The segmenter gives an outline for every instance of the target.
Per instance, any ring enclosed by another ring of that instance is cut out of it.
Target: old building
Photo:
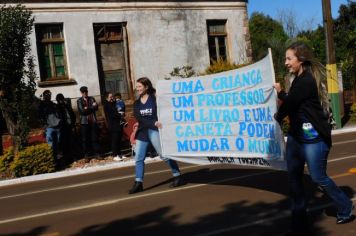
[[[155,81],[167,77],[174,67],[189,65],[197,72],[203,71],[217,57],[227,58],[236,63],[243,63],[250,60],[250,47],[246,1],[167,1],[101,0],[51,0],[47,1],[35,0],[21,0],[23,4],[32,11],[35,18],[35,27],[31,36],[32,50],[37,62],[36,70],[39,77],[37,95],[41,94],[44,89],[50,89],[53,94],[62,93],[67,97],[74,99],[80,96],[79,89],[83,85],[88,86],[90,94],[99,97],[106,91],[120,92],[129,105],[133,101],[135,80],[145,75]]]

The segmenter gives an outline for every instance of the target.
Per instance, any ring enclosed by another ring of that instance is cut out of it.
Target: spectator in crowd
[[[71,151],[72,135],[72,130],[75,126],[76,121],[76,117],[74,112],[72,108],[70,100],[66,99],[62,93],[60,93],[56,95],[56,99],[59,112],[60,119],[62,120],[60,128],[60,134],[61,132],[60,141],[60,145],[62,150],[66,161],[68,162],[72,161]]]
[[[117,110],[121,115],[120,125],[124,127],[127,127],[128,123],[125,118],[125,116],[126,108],[125,103],[122,99],[121,93],[117,93],[115,94],[115,98],[116,108]]]
[[[132,194],[143,191],[144,166],[144,162],[149,144],[152,144],[161,158],[168,164],[172,171],[174,179],[170,187],[177,187],[185,184],[185,182],[181,175],[177,162],[162,156],[160,140],[158,128],[162,128],[162,124],[158,122],[156,98],[155,93],[156,91],[151,82],[147,77],[142,77],[137,80],[136,89],[139,97],[134,104],[134,115],[139,124],[135,137],[136,138],[135,157],[136,166],[135,167],[136,175],[135,182],[128,194]]]
[[[314,59],[312,51],[304,42],[295,42],[288,47],[286,51],[285,65],[294,78],[288,93],[284,91],[279,83],[274,84],[278,97],[282,102],[275,116],[275,118],[280,124],[287,115],[290,122],[286,150],[286,157],[290,190],[292,202],[292,217],[291,232],[287,235],[309,235],[307,217],[307,206],[304,193],[303,182],[304,166],[306,162],[312,181],[321,186],[333,201],[337,208],[337,216],[336,223],[341,224],[349,222],[353,219],[352,213],[353,203],[347,196],[334,182],[326,173],[328,155],[332,144],[331,133],[331,129],[327,112],[329,106],[327,92],[325,88],[322,84],[325,79],[325,68],[318,62]]]
[[[44,99],[40,102],[39,109],[39,114],[40,122],[45,129],[45,135],[47,143],[52,147],[53,152],[55,159],[61,159],[63,155],[59,145],[60,135],[61,137],[60,127],[62,122],[60,118],[59,111],[57,104],[51,101],[51,90],[45,90],[42,95],[42,99]]]
[[[96,112],[98,109],[98,105],[94,97],[88,95],[88,88],[85,86],[81,86],[80,91],[82,96],[77,100],[77,105],[80,116],[80,126],[83,152],[85,157],[88,157],[94,155],[99,155],[99,130],[97,122]]]
[[[122,129],[123,129],[121,124],[120,124],[122,117],[122,113],[117,110],[115,102],[112,93],[108,92],[105,94],[104,109],[105,113],[109,131],[111,135],[111,148],[112,154],[114,157],[113,159],[116,161],[120,161],[124,159],[126,157],[122,156],[121,149]]]

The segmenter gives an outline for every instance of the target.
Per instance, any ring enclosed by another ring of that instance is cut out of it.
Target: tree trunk
[[[18,130],[19,132],[18,124],[13,121],[12,119],[11,112],[9,115],[9,111],[3,110],[2,113],[5,120],[8,131],[11,136],[12,140],[12,144],[14,149],[14,154],[15,156],[18,152],[21,146],[21,140]]]

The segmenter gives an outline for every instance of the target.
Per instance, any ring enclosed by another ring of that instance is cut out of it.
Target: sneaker
[[[336,224],[345,224],[350,222],[354,220],[355,218],[355,216],[353,215],[350,216],[345,218],[337,217]]]
[[[350,214],[348,217],[337,217],[336,224],[345,224],[350,222],[354,220],[355,218],[355,217],[352,213],[352,212],[354,208],[354,206],[352,206]]]
[[[117,155],[118,156],[116,156],[112,159],[115,161],[122,161],[123,160],[122,156]]]
[[[133,194],[135,193],[142,192],[143,190],[143,183],[141,182],[135,181],[134,185],[133,186],[129,192],[129,194]]]
[[[182,176],[180,175],[175,177],[174,177],[173,181],[170,186],[171,187],[178,187],[186,184],[186,182]]]

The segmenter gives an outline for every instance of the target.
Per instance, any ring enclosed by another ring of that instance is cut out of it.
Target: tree
[[[286,33],[289,37],[290,38],[295,38],[297,34],[299,31],[299,29],[297,21],[298,18],[296,12],[292,9],[285,9],[283,10],[278,10],[278,15],[277,17],[279,22],[283,27]]]
[[[334,33],[336,48],[335,46],[336,54],[336,59],[339,64],[343,74],[344,81],[346,86],[353,87],[356,85],[356,2],[349,0],[346,5],[342,4],[339,9],[339,16],[334,22]]]
[[[272,48],[272,54],[274,63],[274,67],[276,75],[278,81],[282,80],[284,73],[285,75],[284,63],[284,59],[286,44],[288,37],[284,30],[282,25],[278,21],[274,20],[270,17],[258,12],[254,12],[251,16],[249,23],[250,35],[251,39],[252,51],[253,60],[256,61],[261,59],[268,54],[268,48]]]
[[[36,75],[34,71],[34,61],[30,51],[30,46],[29,35],[31,34],[34,20],[31,12],[27,10],[22,5],[10,6],[2,5],[0,9],[0,108],[6,123],[8,131],[12,138],[13,145],[16,152],[24,146],[27,142],[28,135],[30,130],[29,123],[29,118],[31,111],[31,106],[35,98],[34,94],[36,89]]]
[[[297,40],[299,40],[303,41],[308,44],[309,47],[313,50],[314,54],[315,57],[321,62],[325,64],[326,62],[326,56],[325,37],[324,30],[323,26],[318,26],[318,28],[314,30],[308,30],[299,32],[297,36]]]

